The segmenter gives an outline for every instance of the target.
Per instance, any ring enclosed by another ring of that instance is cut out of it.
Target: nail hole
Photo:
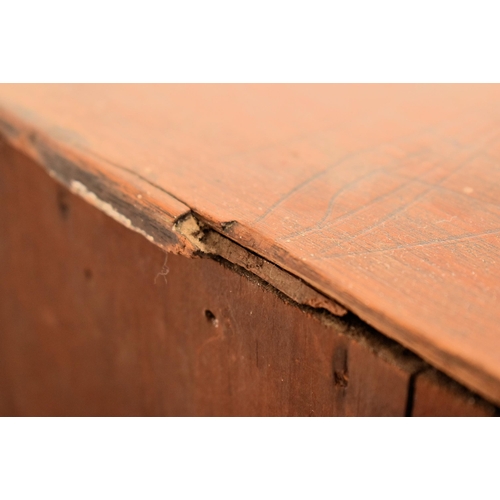
[[[216,317],[213,313],[213,312],[207,309],[204,314],[208,322],[209,321],[213,326],[217,327],[218,325],[218,321]]]
[[[348,377],[347,373],[335,371],[334,374],[334,380],[335,386],[343,388],[346,388],[348,385]]]
[[[334,353],[333,360],[333,373],[334,383],[336,387],[343,388],[345,389],[348,385],[349,380],[348,369],[348,351],[347,346],[342,343],[342,344],[338,346]]]
[[[87,280],[91,280],[93,276],[91,269],[87,268],[85,268],[84,271],[84,275]]]
[[[58,204],[59,210],[63,218],[65,219],[68,217],[69,211],[69,204],[67,200],[67,194],[63,191],[59,191],[57,200]]]

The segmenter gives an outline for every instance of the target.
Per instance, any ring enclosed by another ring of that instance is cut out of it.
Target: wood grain
[[[420,363],[414,356],[357,322],[305,312],[255,277],[244,276],[211,259],[191,259],[166,253],[57,184],[37,165],[5,144],[0,153],[0,258],[0,415],[300,415],[304,416],[339,415],[402,416],[406,412],[409,381]]]
[[[418,374],[415,379],[414,394],[414,401],[412,411],[412,416],[417,417],[453,417],[457,416],[466,417],[483,417],[498,416],[498,411],[494,406],[489,404],[442,374],[432,369],[430,369]]]
[[[145,86],[123,85],[28,85],[0,86],[0,127],[7,140],[52,170],[55,156],[79,162],[78,175],[92,167],[104,179],[113,178],[114,193],[151,191],[149,206],[171,215],[167,227],[188,208],[215,230],[308,283],[461,382],[499,404],[500,400],[500,207],[500,120],[500,85],[165,85]],[[167,249],[186,254],[186,240],[178,236],[178,241],[160,242]],[[129,215],[140,221],[144,206],[128,203]],[[175,213],[159,196],[181,203]],[[83,176],[76,180],[92,192]],[[109,188],[103,188],[99,196],[105,197]],[[153,240],[157,236],[140,227]],[[110,196],[106,200],[119,212]]]

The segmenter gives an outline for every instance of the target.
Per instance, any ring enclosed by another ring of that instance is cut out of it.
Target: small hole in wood
[[[93,276],[91,269],[87,268],[85,268],[84,271],[84,275],[87,280],[91,280]]]
[[[346,388],[348,385],[348,377],[347,373],[335,371],[334,374],[334,380],[335,386],[342,388]]]
[[[67,219],[69,212],[70,209],[67,197],[67,194],[63,191],[62,190],[58,192],[58,199],[57,199],[59,210],[63,218],[63,219]]]
[[[216,317],[213,313],[213,312],[207,309],[204,313],[207,320],[208,321],[214,326],[217,327],[218,325],[218,321]]]

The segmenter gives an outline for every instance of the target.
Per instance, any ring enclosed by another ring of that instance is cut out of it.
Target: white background
[[[498,82],[500,38],[498,2],[446,0],[300,1],[255,0],[251,1],[219,0],[135,1],[88,0],[84,2],[4,0],[0,3],[0,81],[33,81],[90,82],[98,81],[157,82],[413,82]]]

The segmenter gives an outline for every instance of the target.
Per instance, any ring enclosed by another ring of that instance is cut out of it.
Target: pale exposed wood
[[[221,257],[226,260],[243,268],[262,279],[280,291],[299,304],[326,310],[338,316],[343,316],[348,312],[340,304],[313,289],[294,276],[262,258],[250,252],[227,238],[212,230],[206,224],[197,220],[191,212],[186,216],[179,219],[174,226],[174,231],[183,235],[192,243],[194,247],[204,253]]]
[[[154,234],[133,222],[145,209],[129,197],[150,189],[150,212],[163,214],[167,230],[189,209],[222,234],[309,283],[447,373],[492,400],[500,403],[500,184],[500,85],[309,86],[295,85],[271,86],[177,86],[47,86],[0,86],[0,128],[9,141],[55,173],[62,158],[79,167],[65,170],[65,181],[95,192],[95,184],[86,182],[85,172],[98,172],[103,180],[114,179],[111,187],[105,184],[95,196],[122,213],[113,196],[127,194],[124,218],[157,241],[161,231]],[[188,255],[192,250],[185,240],[159,241],[163,247]],[[164,199],[180,204],[176,210],[167,209]],[[161,227],[160,218],[154,215],[149,226]]]

